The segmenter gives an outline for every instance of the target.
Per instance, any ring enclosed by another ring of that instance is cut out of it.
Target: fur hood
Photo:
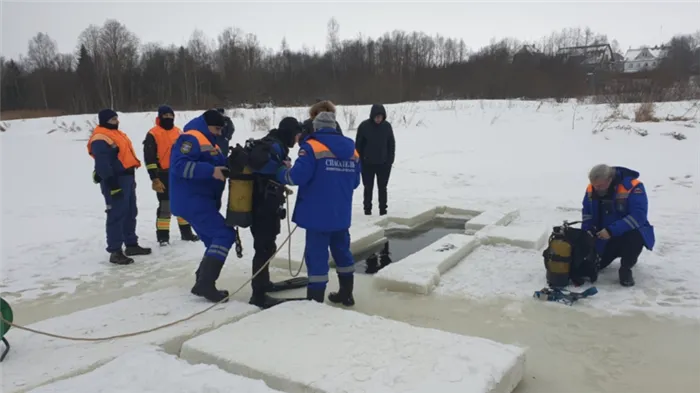
[[[322,112],[329,112],[336,113],[336,107],[332,102],[328,100],[317,102],[317,103],[310,107],[309,111],[309,115],[311,119],[315,119],[318,114]]]

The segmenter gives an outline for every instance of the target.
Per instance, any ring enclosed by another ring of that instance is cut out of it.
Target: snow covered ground
[[[700,319],[700,206],[700,115],[690,102],[665,103],[656,107],[659,123],[632,123],[634,105],[622,105],[617,118],[609,119],[613,109],[608,106],[514,100],[404,103],[386,106],[397,138],[397,157],[391,177],[389,193],[390,215],[438,205],[479,210],[494,208],[520,209],[519,222],[551,225],[580,218],[580,208],[590,166],[602,162],[638,169],[650,195],[650,220],[656,229],[657,245],[653,252],[645,251],[634,271],[637,284],[633,289],[617,285],[617,262],[603,273],[597,286],[601,293],[573,307],[598,315],[640,312],[655,318],[682,317],[694,323]],[[175,222],[172,227],[173,246],[159,249],[155,241],[155,211],[157,203],[145,170],[137,171],[139,207],[138,233],[144,246],[154,246],[154,254],[128,266],[110,266],[104,248],[104,204],[97,186],[91,183],[92,161],[84,146],[96,119],[91,115],[2,122],[7,131],[0,135],[2,173],[1,200],[2,296],[15,307],[18,322],[28,323],[178,284],[188,292],[203,246],[180,242]],[[462,332],[469,316],[452,316],[456,307],[476,307],[484,322],[504,317],[509,327],[540,314],[533,307],[555,311],[548,318],[575,313],[558,314],[558,305],[532,305],[532,292],[545,286],[541,252],[505,246],[482,246],[444,277],[429,299],[407,300],[434,310],[424,312],[417,308],[400,317],[396,309],[385,310],[379,297],[363,311]],[[255,125],[267,118],[270,127],[287,114],[305,119],[305,108],[235,110],[236,142],[265,134]],[[584,381],[590,372],[600,378],[588,391],[624,391],[631,386],[646,386],[639,382],[630,382],[586,361],[586,373],[566,377]],[[252,240],[247,230],[242,233],[245,256],[239,260],[232,253],[222,276],[222,282],[242,284],[250,272]],[[130,135],[140,156],[143,138],[152,125],[155,113],[120,114],[121,129]],[[345,107],[338,107],[338,120],[348,136],[355,138],[348,119],[356,115],[355,127],[369,115],[369,106]],[[647,324],[649,329],[635,333],[657,338],[669,334],[646,318],[618,316],[620,323]],[[361,212],[361,189],[355,195],[354,223],[368,222]],[[201,112],[179,112],[175,120],[180,126]],[[567,381],[552,381],[535,371],[540,380],[547,380],[550,385],[571,389]],[[526,336],[508,339],[503,331],[498,338],[503,342],[529,342]],[[667,115],[695,117],[686,121],[664,121]],[[470,333],[489,336],[488,329],[480,325]],[[487,305],[498,304],[490,317],[480,304]],[[698,363],[698,354],[688,353],[686,359]],[[535,381],[528,382],[534,391],[544,391]],[[303,238],[303,231],[295,232],[296,242]],[[700,353],[700,342],[689,348]],[[609,351],[604,344],[593,351]],[[622,360],[613,359],[612,368]]]

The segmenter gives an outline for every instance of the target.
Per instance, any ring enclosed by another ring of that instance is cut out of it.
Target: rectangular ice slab
[[[487,210],[465,223],[465,230],[474,232],[482,229],[485,227],[495,225],[506,226],[519,216],[519,210]]]
[[[170,327],[139,336],[98,342],[80,342],[57,339],[13,329],[7,336],[12,345],[12,350],[2,364],[2,393],[21,392],[60,379],[69,377],[89,371],[135,348],[145,345],[155,345],[163,347],[168,353],[178,353],[183,342],[192,337],[260,310],[256,307],[236,301],[230,301],[194,318]],[[187,317],[208,307],[210,303],[190,294],[188,288],[169,288],[163,290],[121,300],[113,303],[42,321],[28,326],[34,329],[70,336],[85,337],[103,337],[149,329]]]
[[[463,259],[479,245],[479,240],[473,236],[462,234],[448,234],[429,246],[405,258],[397,263],[389,265],[373,276],[375,287],[392,291],[428,294],[439,284],[440,276],[456,265],[459,261]]]
[[[508,226],[493,226],[487,227],[475,234],[479,237],[484,244],[508,244],[522,248],[539,250],[544,247],[549,236],[549,229],[542,226],[536,225],[512,225]]]
[[[180,357],[190,362],[214,364],[227,371],[252,378],[262,378],[270,387],[290,393],[344,393],[348,392],[391,393],[511,393],[524,375],[525,349],[480,338],[465,336],[433,329],[420,328],[405,323],[345,310],[314,302],[287,302],[195,338],[184,343]],[[357,331],[370,332],[358,339]]]
[[[129,352],[91,372],[34,389],[29,393],[187,393],[282,393],[267,386],[263,381],[251,379],[228,373],[214,366],[208,365],[191,365],[185,361],[151,346]]]

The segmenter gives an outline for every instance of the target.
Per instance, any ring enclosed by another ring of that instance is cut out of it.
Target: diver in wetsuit
[[[286,117],[280,122],[278,128],[271,130],[262,140],[254,141],[249,155],[257,162],[265,162],[260,169],[254,171],[253,212],[251,231],[254,241],[254,255],[252,264],[253,274],[263,269],[251,282],[253,293],[249,303],[265,309],[288,300],[301,300],[270,297],[267,293],[305,287],[308,282],[308,277],[298,277],[277,283],[270,281],[269,265],[265,265],[274,254],[277,248],[276,240],[281,231],[281,220],[285,219],[287,214],[284,204],[286,199],[284,186],[275,180],[278,169],[291,159],[288,157],[289,149],[296,144],[303,129],[296,118]]]

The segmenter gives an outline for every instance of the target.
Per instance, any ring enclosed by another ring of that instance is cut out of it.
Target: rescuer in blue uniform
[[[328,297],[331,302],[350,306],[354,305],[353,291],[354,281],[354,261],[350,249],[350,238],[349,229],[351,224],[353,192],[360,184],[361,173],[360,160],[352,139],[345,137],[336,130],[335,107],[328,101],[328,106],[313,119],[314,132],[301,141],[297,160],[291,168],[281,167],[278,171],[278,180],[285,184],[298,186],[297,198],[292,220],[300,227],[306,229],[306,243],[305,258],[309,279],[307,299],[323,302],[328,279],[329,248],[335,262],[340,287],[338,292],[330,293]]]
[[[620,257],[619,281],[622,286],[630,287],[635,285],[631,269],[636,263],[644,247],[651,251],[655,243],[654,228],[648,220],[648,198],[643,183],[637,179],[640,173],[624,167],[612,167],[601,163],[592,168],[589,174],[589,183],[583,200],[582,217],[582,229],[596,236],[596,249],[600,256],[599,269],[603,269],[611,264],[616,258]]]
[[[225,126],[225,120],[222,114],[215,110],[208,110],[202,115],[192,120],[183,127],[184,133],[176,141],[171,151],[170,190],[171,209],[173,214],[188,221],[207,247],[196,274],[196,282],[191,291],[195,295],[203,297],[213,302],[219,302],[230,296],[227,290],[217,290],[215,285],[236,236],[235,230],[225,224],[225,219],[220,212],[227,171],[227,159],[215,142]]]

